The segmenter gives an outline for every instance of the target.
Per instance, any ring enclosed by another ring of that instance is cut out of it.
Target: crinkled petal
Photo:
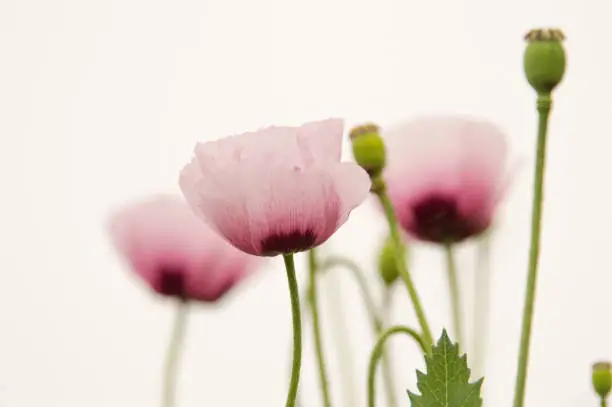
[[[272,237],[290,235],[294,233],[299,233],[313,237],[311,247],[323,243],[335,232],[342,207],[342,203],[335,190],[332,178],[325,172],[319,169],[298,170],[276,170],[268,168],[251,169],[259,174],[258,191],[250,195],[248,202],[248,210],[250,217],[250,226],[252,243],[260,255],[264,252],[263,242]]]
[[[198,144],[195,149],[195,158],[182,172],[180,182],[181,188],[194,211],[231,244],[249,254],[266,255],[266,245],[279,252],[284,234],[292,234],[297,249],[303,250],[308,245],[316,245],[326,240],[343,223],[358,199],[361,190],[369,188],[369,179],[365,182],[367,175],[353,164],[345,169],[340,164],[343,124],[340,118],[308,123],[299,127],[271,127],[207,143]],[[353,187],[342,184],[344,180],[357,183]]]
[[[235,247],[249,254],[255,254],[255,250],[252,246],[249,227],[249,214],[246,206],[247,198],[252,190],[253,179],[249,172],[240,172],[239,167],[235,167],[213,173],[201,174],[193,186],[190,170],[186,171],[185,177],[181,177],[180,185],[194,212],[221,236]]]
[[[197,188],[197,186],[203,176],[198,163],[197,158],[193,158],[190,163],[183,168],[180,174],[179,184],[187,202],[192,209],[197,207],[200,194]],[[202,219],[202,215],[200,211],[195,211],[193,212]]]
[[[336,192],[341,202],[341,207],[337,227],[341,226],[348,218],[350,212],[367,198],[371,187],[371,181],[369,176],[366,171],[356,164],[352,163],[336,163],[329,166],[327,171],[331,174]]]
[[[330,119],[321,121],[307,123],[299,127],[281,126],[272,126],[209,142],[196,144],[194,153],[203,172],[221,170],[233,165],[239,165],[243,160],[256,161],[261,161],[271,165],[288,168],[310,166],[317,160],[325,160],[340,161],[343,126],[343,119]]]
[[[308,165],[312,165],[317,161],[328,161],[339,162],[341,158],[342,137],[344,130],[344,120],[335,118],[307,123],[297,129],[298,143],[301,149],[304,162]]]
[[[199,143],[195,149],[195,154],[204,172],[239,164],[245,160],[259,160],[268,162],[272,165],[291,166],[301,163],[301,151],[297,142],[297,129],[292,127],[283,127],[271,126],[259,130],[204,143]]]

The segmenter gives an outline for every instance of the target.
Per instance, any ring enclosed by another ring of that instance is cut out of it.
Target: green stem
[[[384,208],[385,213],[389,226],[391,235],[395,248],[395,254],[396,264],[399,274],[407,288],[411,300],[418,320],[421,327],[422,334],[426,345],[425,349],[429,352],[433,344],[433,340],[429,326],[416,290],[406,266],[405,261],[403,242],[400,233],[396,216],[390,200],[385,190],[384,184],[380,178],[377,182],[379,186],[375,192]]]
[[[308,315],[309,308],[307,299],[308,297],[309,287],[306,287],[299,296],[300,300],[300,309],[303,310],[301,316],[302,324],[302,328],[306,324]],[[301,398],[301,389],[298,388],[298,391],[296,395],[295,407],[299,407],[303,406]],[[293,363],[292,356],[291,354],[289,359],[288,359],[291,363],[290,368],[292,368]],[[292,355],[293,352],[291,349],[291,353]]]
[[[380,336],[371,353],[368,370],[368,378],[367,382],[368,390],[368,407],[375,407],[375,374],[377,365],[383,354],[385,342],[393,335],[401,333],[409,335],[413,339],[415,340],[425,354],[429,352],[430,349],[424,339],[414,330],[405,326],[395,326],[388,329]]]
[[[389,349],[388,349],[382,353],[382,366],[383,379],[385,386],[388,406],[393,407],[397,407],[396,390],[393,369],[389,355]],[[385,286],[383,300],[383,314],[382,318],[385,325],[388,325],[392,307],[393,291],[393,287]],[[383,334],[379,330],[378,335]]]
[[[293,254],[284,254],[283,257],[286,269],[291,302],[293,329],[293,357],[291,377],[286,402],[286,407],[294,407],[299,385],[302,353],[302,344],[301,321],[300,306],[299,291],[295,272],[295,268]]]
[[[456,262],[455,261],[453,248],[452,244],[446,244],[444,248],[446,256],[448,279],[451,303],[451,309],[452,313],[455,337],[455,340],[459,343],[460,347],[463,345],[462,326],[462,314],[460,293],[459,284],[457,278]]]
[[[353,346],[350,326],[344,305],[346,302],[344,296],[344,286],[340,276],[330,275],[327,281],[325,296],[327,300],[328,304],[326,308],[326,312],[329,316],[330,324],[329,323],[330,335],[334,341],[334,347],[338,356],[340,374],[342,385],[342,400],[344,405],[352,407],[359,405],[358,394],[358,378],[356,377],[357,369],[355,365]]]
[[[601,397],[600,406],[601,407],[607,407],[607,402],[605,397]]]
[[[329,256],[321,265],[320,270],[323,271],[336,267],[343,267],[349,270],[357,283],[373,329],[378,334],[382,330],[383,324],[369,288],[368,283],[363,272],[357,264],[350,259],[338,256]]]
[[[329,256],[321,265],[320,271],[327,270],[334,267],[344,267],[350,271],[358,285],[367,312],[370,319],[372,329],[377,337],[382,334],[385,323],[385,316],[380,316],[376,306],[369,286],[363,272],[357,264],[350,259],[338,256]],[[390,407],[396,407],[395,392],[393,384],[393,377],[391,373],[390,363],[387,352],[383,352],[382,361],[384,378]],[[391,289],[387,290],[385,298],[385,305],[389,306],[391,297]]]
[[[514,407],[523,407],[525,395],[531,331],[533,318],[540,247],[541,224],[545,165],[547,127],[551,104],[550,94],[546,95],[540,94],[537,100],[537,105],[539,116],[536,163],[535,167],[531,233],[531,238],[526,291],[518,365],[516,385],[515,390]]]
[[[475,300],[474,305],[474,324],[471,353],[472,351],[473,377],[480,377],[484,376],[484,366],[485,364],[489,322],[490,294],[491,290],[490,284],[490,258],[491,232],[486,232],[482,237],[477,248],[477,258],[476,273],[474,281]]]
[[[309,264],[309,291],[308,293],[309,303],[311,310],[313,331],[314,335],[314,341],[318,365],[320,383],[324,407],[331,407],[331,403],[328,382],[328,376],[326,371],[324,354],[323,350],[321,330],[317,299],[317,287],[316,280],[317,266],[314,250],[310,250],[308,254]]]
[[[162,402],[162,407],[173,407],[175,403],[176,393],[176,385],[178,368],[180,356],[185,336],[186,328],[186,320],[188,312],[188,308],[187,301],[182,299],[177,303],[170,341],[168,345],[164,367],[164,374]]]

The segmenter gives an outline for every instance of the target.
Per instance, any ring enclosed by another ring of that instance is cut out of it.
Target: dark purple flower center
[[[414,217],[410,229],[418,238],[428,241],[439,243],[455,243],[482,232],[484,228],[481,222],[466,216],[459,211],[456,200],[446,196],[434,194],[426,197],[413,205],[412,209]]]
[[[167,266],[163,266],[158,273],[158,279],[155,286],[155,290],[162,295],[179,297],[182,298],[186,298],[186,286],[184,274],[184,270],[179,267]]]
[[[307,250],[313,247],[316,239],[316,235],[312,229],[308,229],[304,231],[295,231],[287,233],[280,233],[271,235],[261,241],[261,247],[262,255],[267,256],[274,256],[279,254],[283,254],[299,252]]]

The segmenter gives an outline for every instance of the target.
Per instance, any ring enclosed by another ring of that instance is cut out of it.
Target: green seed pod
[[[380,136],[378,126],[371,124],[366,124],[352,129],[350,133],[350,137],[352,144],[354,157],[357,163],[373,177],[379,175],[385,167],[386,161],[386,153],[384,143]]]
[[[565,72],[566,62],[566,54],[562,43],[565,37],[563,33],[557,29],[537,29],[529,32],[525,37],[528,44],[525,51],[524,58],[524,69],[528,81],[538,94],[548,95],[562,80]]]
[[[610,392],[612,388],[612,365],[608,362],[598,362],[593,365],[592,374],[592,380],[593,386],[598,395],[602,398],[606,398]]]

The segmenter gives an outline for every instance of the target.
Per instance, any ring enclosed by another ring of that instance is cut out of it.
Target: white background
[[[158,406],[162,357],[171,319],[171,305],[157,300],[131,275],[111,249],[104,227],[108,214],[117,205],[153,192],[178,192],[178,172],[191,156],[193,143],[273,123],[290,124],[332,116],[346,117],[349,125],[371,119],[385,125],[423,113],[458,113],[485,116],[499,123],[510,137],[514,157],[525,161],[499,217],[493,282],[492,327],[485,393],[488,406],[510,406],[512,399],[527,258],[531,179],[536,125],[534,94],[522,74],[523,34],[533,26],[560,26],[567,35],[568,67],[566,80],[556,94],[550,134],[542,260],[527,397],[527,406],[586,406],[598,403],[590,388],[590,364],[598,358],[612,358],[610,232],[612,225],[611,139],[612,75],[610,7],[605,0],[435,0],[425,1],[403,0],[0,0],[0,183],[2,190],[0,220],[0,407]],[[277,259],[223,302],[222,307],[198,307],[192,317],[179,392],[179,407],[284,406],[290,325],[289,303],[281,261]],[[331,240],[327,250],[352,255],[373,273],[376,242],[386,229],[371,203],[356,210],[347,225]],[[449,319],[441,254],[435,247],[417,246],[413,263],[415,278],[436,334]],[[340,272],[322,284],[340,283],[350,322],[349,338],[356,355],[357,405],[365,405],[365,362],[372,341],[354,283]],[[409,406],[403,388],[414,388],[414,370],[423,366],[414,345],[400,339],[393,344],[403,406]],[[309,407],[320,406],[312,362],[311,333],[307,329],[303,388]],[[328,348],[335,406],[356,407],[341,403],[341,380],[333,348]],[[395,321],[417,324],[401,287],[396,298]],[[460,254],[464,285],[469,286],[473,253],[468,245]],[[329,300],[324,298],[327,343],[331,346]]]

